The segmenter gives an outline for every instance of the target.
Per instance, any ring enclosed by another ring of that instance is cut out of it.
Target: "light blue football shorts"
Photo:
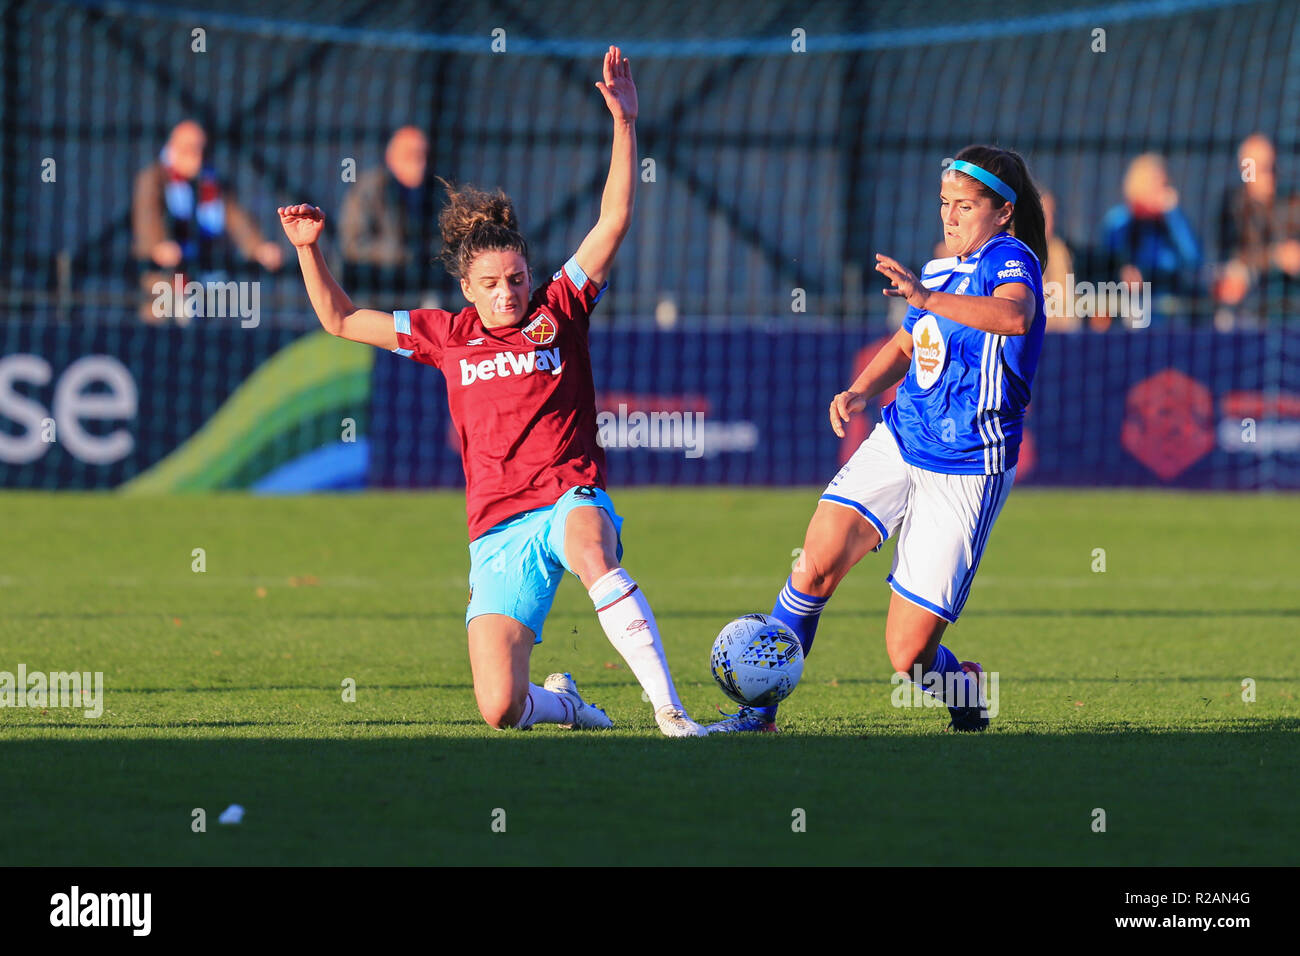
[[[466,627],[474,617],[485,614],[502,614],[519,621],[533,632],[536,643],[541,643],[542,628],[565,570],[575,573],[565,560],[565,527],[568,514],[578,507],[601,507],[610,518],[618,535],[617,556],[622,557],[621,529],[623,522],[608,493],[594,486],[579,486],[567,490],[553,506],[523,512],[500,523],[470,543],[470,595],[466,615]]]

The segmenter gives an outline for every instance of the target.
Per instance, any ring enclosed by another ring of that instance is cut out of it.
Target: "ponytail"
[[[1030,175],[1024,159],[1015,151],[987,145],[973,145],[963,148],[954,159],[969,162],[991,173],[1017,193],[1010,225],[1010,233],[1024,243],[1037,257],[1043,269],[1047,263],[1047,244],[1044,213],[1040,194]],[[950,169],[949,175],[963,176],[976,186],[999,207],[1008,200],[984,183],[963,173]]]

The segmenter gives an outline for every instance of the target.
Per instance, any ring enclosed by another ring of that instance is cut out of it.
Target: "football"
[[[713,675],[724,693],[735,702],[748,706],[769,706],[784,700],[794,689],[802,674],[804,659],[800,640],[788,627],[775,618],[763,614],[755,613],[742,616],[728,623],[717,636],[711,652],[711,667]]]

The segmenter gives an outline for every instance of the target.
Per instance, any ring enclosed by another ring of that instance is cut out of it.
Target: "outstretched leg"
[[[771,615],[789,627],[800,640],[805,656],[810,652],[821,613],[836,588],[852,568],[867,554],[880,545],[881,537],[876,527],[854,509],[824,499],[819,502],[807,529],[802,555],[779,595]],[[765,707],[742,707],[739,712],[709,727],[709,733],[774,732],[777,704]]]
[[[810,652],[821,612],[838,585],[857,563],[880,544],[881,538],[877,528],[853,509],[827,500],[820,500],[807,530],[802,554],[778,598],[772,614],[790,627],[800,639],[805,655]]]
[[[607,513],[602,507],[576,507],[565,518],[564,556],[566,565],[576,573],[588,591],[605,634],[622,657],[648,696],[661,730],[668,736],[696,736],[704,731],[687,717],[671,677],[655,619],[645,595],[618,561],[618,533]]]

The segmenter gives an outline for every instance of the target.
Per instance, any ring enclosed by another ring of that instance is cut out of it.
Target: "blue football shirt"
[[[906,461],[917,467],[945,474],[998,474],[1012,469],[1017,463],[1025,412],[1043,341],[1045,314],[1041,269],[1038,259],[1024,243],[1005,232],[993,237],[963,261],[954,257],[933,260],[925,265],[920,278],[927,289],[955,294],[991,296],[997,286],[1011,282],[1027,284],[1035,293],[1038,308],[1028,332],[1022,336],[1008,336],[980,331],[928,311],[909,308],[902,327],[913,336],[912,364],[883,415]]]

